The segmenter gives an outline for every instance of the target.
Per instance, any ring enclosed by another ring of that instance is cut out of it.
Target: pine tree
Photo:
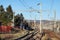
[[[0,12],[4,11],[4,9],[2,5],[0,7]]]
[[[6,13],[6,11],[2,12],[0,12],[0,22],[1,22],[5,25],[7,25],[10,21],[11,23],[11,21],[13,18],[13,12],[12,14],[13,10],[11,13],[8,9]],[[1,11],[4,10],[2,6],[0,7],[2,7]],[[11,8],[11,10],[12,10],[12,9]],[[9,12],[8,13],[8,11],[9,11]]]
[[[7,12],[13,13],[11,5],[9,5],[6,9]]]
[[[17,14],[15,17],[15,26],[20,26],[20,23],[22,23],[24,19],[22,12],[21,14]]]

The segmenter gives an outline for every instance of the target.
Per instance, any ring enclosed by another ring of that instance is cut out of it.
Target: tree
[[[22,22],[24,19],[22,12],[20,15],[20,21]]]
[[[5,12],[0,12],[0,22],[1,22],[5,25],[7,25],[10,21],[11,23],[11,21],[13,17],[13,13],[12,12],[8,12],[4,11]],[[12,10],[12,9],[11,8],[11,10]],[[8,11],[8,10],[7,9],[7,11]]]
[[[2,5],[0,7],[0,12],[4,11],[4,9]]]
[[[3,13],[3,14],[1,13],[0,17],[1,16],[0,18],[0,20],[4,25],[7,25],[8,23],[11,22],[11,21],[13,17],[11,16],[12,15],[6,12],[6,13]],[[1,15],[2,15],[2,16]]]
[[[6,9],[7,12],[13,13],[11,5],[9,5]]]
[[[20,14],[18,14],[16,15],[14,21],[15,19],[15,26],[21,26],[19,25],[23,22],[24,18],[22,13]]]

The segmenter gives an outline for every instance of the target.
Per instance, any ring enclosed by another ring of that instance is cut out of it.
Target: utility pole
[[[40,21],[39,30],[41,34],[42,32],[42,21],[41,23],[42,19],[41,21],[42,17],[42,3],[40,3],[36,4],[40,6],[39,14],[40,12]],[[45,11],[45,10],[44,9],[44,11]]]
[[[53,31],[55,32],[57,28],[56,25],[56,10],[54,10],[54,24]]]
[[[14,27],[14,14],[13,12],[13,17],[12,22],[13,22],[12,26]]]
[[[42,11],[40,11],[40,27],[39,25],[40,29],[40,33],[42,33],[42,21],[41,23],[42,19]],[[42,4],[40,2],[40,10],[42,10],[41,7],[42,9]]]
[[[14,26],[14,14],[16,13],[13,13],[13,28]]]
[[[36,15],[35,15],[34,26],[36,29]]]

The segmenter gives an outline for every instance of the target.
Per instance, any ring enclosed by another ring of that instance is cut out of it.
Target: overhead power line
[[[28,3],[23,0],[22,0],[24,4],[27,4],[25,5],[28,9],[30,5],[28,5]]]
[[[54,0],[51,0],[51,5],[50,10],[52,10],[54,2]]]
[[[48,17],[50,17],[50,12],[51,12],[53,8],[54,0],[51,0],[51,4],[49,10],[51,11],[49,12],[48,13]]]
[[[20,0],[19,1],[26,9],[28,8],[24,5],[26,4],[24,3]]]

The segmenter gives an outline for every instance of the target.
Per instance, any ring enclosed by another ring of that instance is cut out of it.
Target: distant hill
[[[54,21],[52,20],[41,20],[42,24],[42,26],[53,27],[54,25]],[[40,20],[36,20],[36,23],[37,25],[40,24]],[[60,21],[57,21],[56,23],[60,28]],[[26,20],[29,22],[34,22],[34,20]]]
[[[53,23],[55,21],[51,20],[42,20],[41,22],[45,24],[46,23],[51,23],[49,22]],[[26,20],[29,22],[34,22],[34,20]],[[40,20],[36,20],[36,23],[40,23]],[[57,21],[57,23],[60,23],[60,21]]]

